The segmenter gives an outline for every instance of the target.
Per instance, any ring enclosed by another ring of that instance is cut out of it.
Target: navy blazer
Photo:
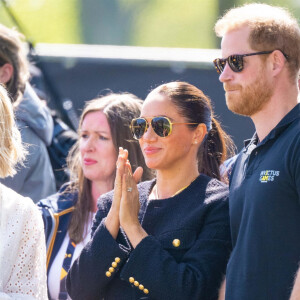
[[[155,183],[155,180],[144,182],[138,185],[141,206],[139,214],[139,220],[143,228],[150,235],[145,238],[133,249],[124,232],[120,230],[117,239],[113,239],[105,226],[105,218],[111,206],[113,192],[101,196],[93,228],[93,237],[83,250],[80,256],[74,263],[67,277],[67,287],[69,295],[75,300],[110,299],[170,299],[191,300],[195,299],[208,300],[217,299],[220,285],[231,249],[231,241],[229,225],[228,200],[228,190],[227,186],[215,179],[200,175],[191,185],[180,193],[170,198],[161,200],[148,200],[148,196]]]
[[[66,188],[69,186],[69,183],[65,183],[57,193],[47,197],[47,198],[40,200],[37,204],[42,214],[45,230],[46,243],[47,251],[47,273],[49,273],[50,268],[62,244],[67,233],[73,210],[78,198],[78,192],[66,192]]]

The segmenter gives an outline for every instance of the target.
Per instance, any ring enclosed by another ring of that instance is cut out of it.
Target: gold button
[[[172,243],[174,247],[179,247],[180,245],[180,240],[178,239],[174,239]]]
[[[117,267],[117,263],[116,262],[112,262],[112,267],[116,268]]]
[[[120,258],[118,257],[116,257],[115,260],[116,263],[119,263],[120,262]]]
[[[139,286],[139,282],[138,281],[134,281],[134,284],[136,287]]]
[[[144,287],[141,283],[139,286],[140,291],[141,290],[145,289],[144,288]]]
[[[143,291],[146,295],[147,294],[149,293],[148,289],[145,288]]]
[[[110,267],[109,270],[109,272],[113,273],[115,269],[112,267]]]
[[[108,271],[105,273],[107,277],[111,277],[111,272]]]
[[[130,277],[129,280],[130,283],[133,283],[134,282],[134,278],[132,277]]]

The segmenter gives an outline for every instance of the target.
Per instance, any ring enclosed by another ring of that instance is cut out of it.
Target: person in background
[[[227,145],[233,144],[214,117],[210,101],[197,87],[184,82],[172,82],[159,86],[150,93],[144,101],[140,117],[132,120],[131,129],[134,137],[139,141],[147,166],[156,171],[156,179],[137,184],[143,170],[139,167],[133,175],[131,171],[131,150],[120,149],[117,165],[117,172],[114,191],[102,196],[98,203],[98,211],[94,221],[92,238],[82,251],[70,270],[67,279],[68,292],[74,300],[81,299],[190,299],[213,300],[217,298],[220,285],[231,249],[228,206],[228,188],[220,179],[219,167],[227,157]]]
[[[146,168],[143,156],[137,141],[132,139],[130,128],[131,119],[139,116],[142,101],[132,94],[112,94],[87,102],[81,116],[79,128],[79,140],[71,152],[68,161],[71,174],[71,182],[63,186],[58,193],[43,200],[38,203],[44,217],[47,245],[47,262],[49,295],[49,299],[69,299],[65,285],[66,274],[71,264],[79,255],[82,249],[90,239],[92,219],[97,209],[97,200],[99,196],[113,189],[115,177],[115,169],[119,147],[125,147],[131,150],[130,158],[133,163],[133,170],[142,165],[145,169],[143,180],[153,178],[152,173]]]
[[[78,139],[77,131],[78,125],[76,125],[77,118],[73,121],[72,125],[76,128],[76,131],[71,128],[64,120],[62,112],[56,109],[52,109],[48,106],[52,117],[53,123],[53,134],[51,144],[47,146],[47,148],[51,164],[55,179],[56,189],[59,190],[63,184],[70,181],[70,174],[67,165],[66,160],[69,153],[72,147]],[[47,106],[47,103],[61,101],[58,99],[54,100],[50,97],[51,93],[48,86],[43,73],[36,65],[30,64],[30,82],[40,100]],[[74,111],[75,115],[76,113],[75,109]],[[73,101],[67,100],[71,102]]]
[[[37,208],[30,198],[25,198],[0,183],[0,273],[0,299],[47,300],[46,269],[46,259],[45,238],[43,228],[43,221]],[[21,142],[21,137],[14,120],[13,110],[11,102],[4,87],[0,85],[0,174],[1,178],[15,174],[15,166],[17,162],[22,163],[26,153]]]
[[[17,124],[22,136],[22,141],[28,146],[28,155],[23,165],[16,166],[17,173],[13,176],[8,177],[0,180],[4,184],[24,196],[28,196],[35,202],[43,198],[56,192],[55,180],[47,150],[47,146],[51,144],[53,133],[53,123],[50,111],[40,100],[28,82],[29,77],[28,64],[21,34],[0,24],[0,83],[4,84],[8,90],[12,98]]]
[[[215,25],[216,34],[222,38],[221,46],[222,58],[215,59],[214,63],[224,87],[227,107],[234,113],[250,117],[254,123],[256,131],[252,139],[247,141],[246,145],[237,158],[231,173],[229,203],[233,250],[227,267],[225,299],[232,300],[263,300],[267,299],[289,300],[300,258],[300,112],[298,79],[300,66],[300,30],[298,22],[286,9],[265,4],[253,3],[229,10]]]

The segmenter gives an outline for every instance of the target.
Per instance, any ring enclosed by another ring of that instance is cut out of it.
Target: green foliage
[[[229,8],[234,3],[238,5],[257,1],[241,0],[190,0],[186,1],[178,0],[11,0],[7,0],[11,9],[24,28],[28,38],[36,42],[55,43],[76,43],[89,42],[101,44],[112,44],[142,46],[165,47],[218,48],[220,43],[216,38],[213,30],[214,24],[222,10]],[[289,8],[300,20],[300,0],[264,0],[262,2]],[[14,25],[0,1],[0,19],[2,23],[10,27]]]
[[[12,1],[8,1],[10,10],[12,11],[17,19],[25,30],[25,33],[29,39],[37,42],[54,43],[80,43],[80,25],[78,21],[78,12],[77,8],[79,0],[16,0]],[[16,26],[11,20],[2,4],[1,4],[0,9],[1,9],[0,13],[1,23],[9,27]]]
[[[195,0],[184,1],[180,0],[152,0],[145,3],[144,7],[140,11],[135,17],[135,25],[132,32],[130,44],[142,46],[178,47],[203,48],[210,48],[214,47],[215,41],[213,30],[214,20],[217,13],[217,1]]]

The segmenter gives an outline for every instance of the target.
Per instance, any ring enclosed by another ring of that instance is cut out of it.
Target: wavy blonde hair
[[[26,152],[27,152],[22,143],[20,133],[17,127],[15,122],[12,104],[7,92],[5,88],[0,84],[0,177],[4,178],[5,177],[15,175],[16,171],[15,167],[17,163],[22,163],[25,158]]]
[[[251,31],[249,37],[249,44],[253,50],[264,51],[280,50],[288,56],[287,65],[292,80],[295,81],[298,75],[300,67],[300,28],[297,21],[287,9],[266,4],[256,3],[246,4],[240,7],[234,8],[226,12],[224,16],[219,19],[215,25],[215,31],[218,37],[222,37],[227,33],[241,28],[244,26],[248,26]],[[260,59],[265,59],[263,55]]]

